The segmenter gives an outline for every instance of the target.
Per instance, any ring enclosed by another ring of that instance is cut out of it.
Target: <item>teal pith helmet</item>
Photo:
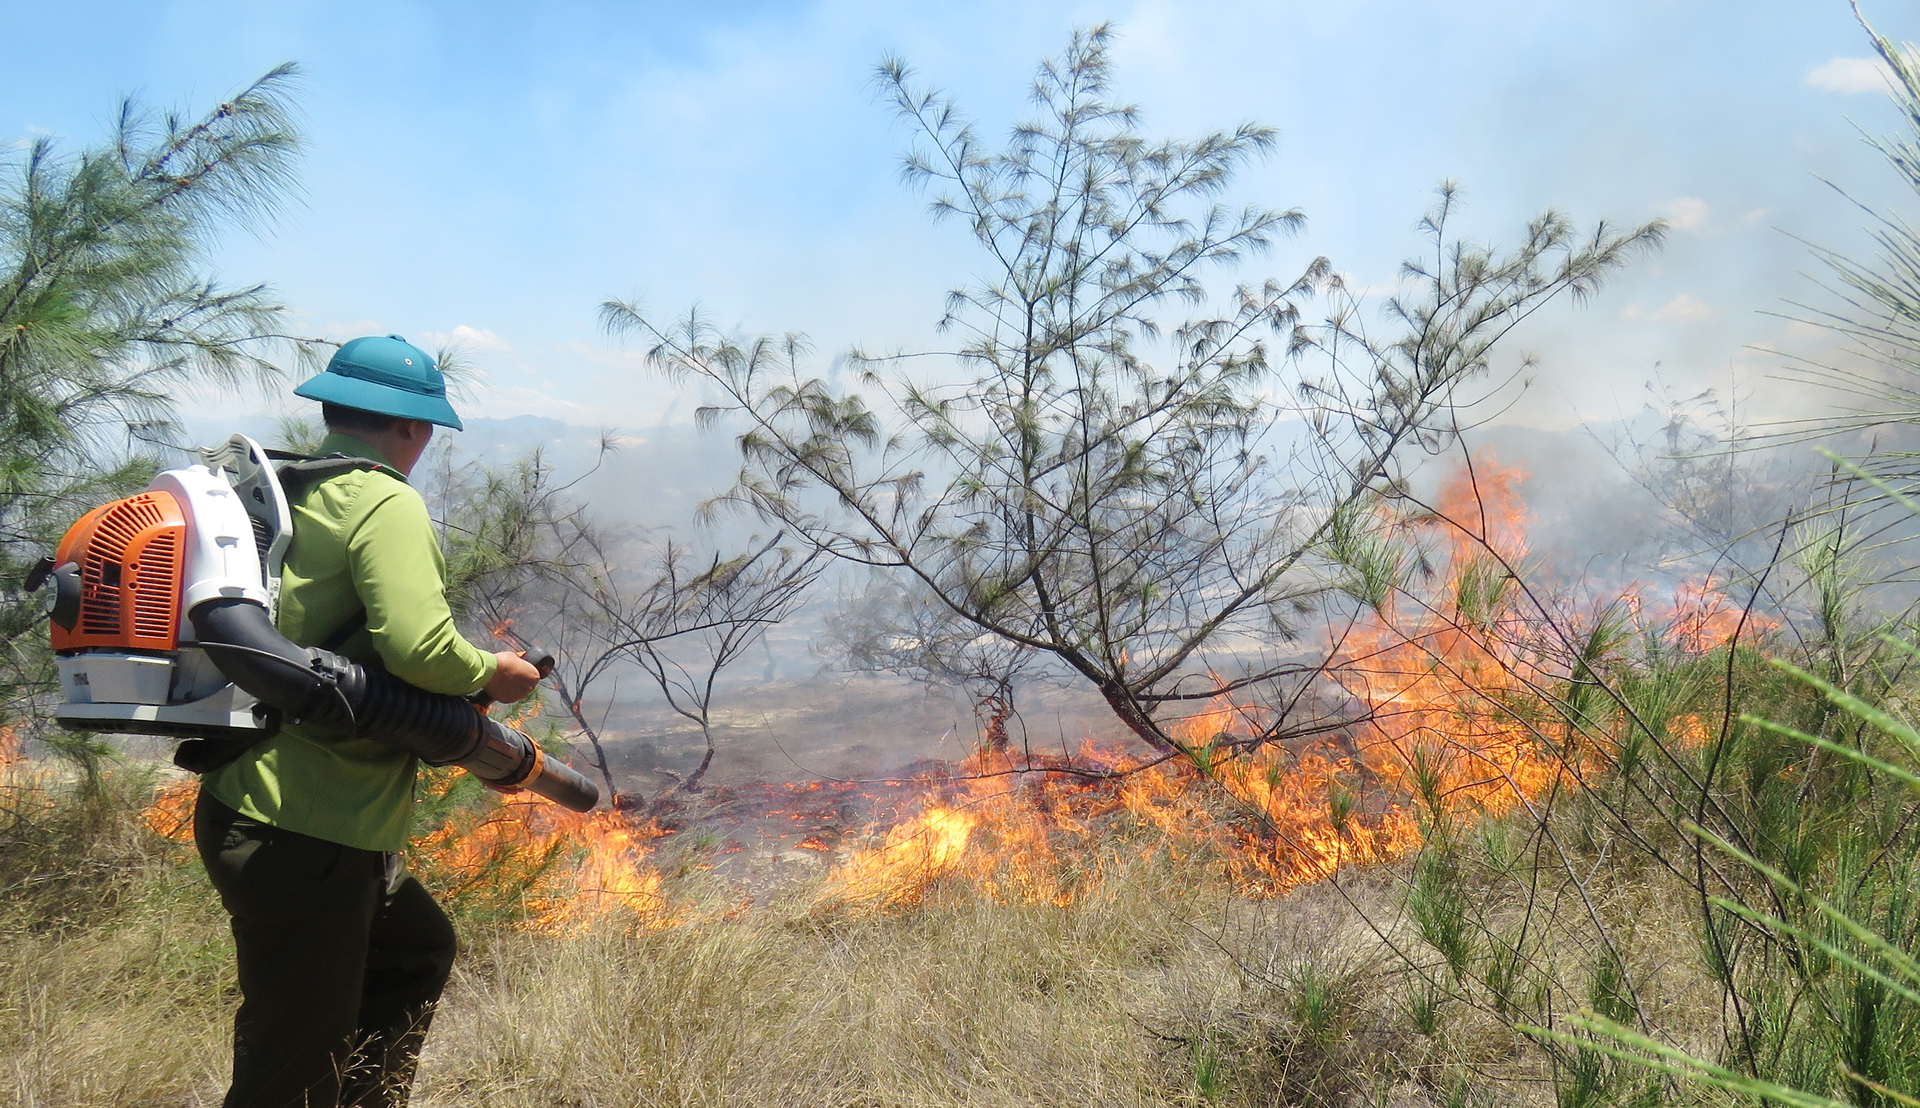
[[[461,420],[446,398],[445,378],[429,356],[398,335],[358,337],[339,346],[325,370],[294,389],[296,396],[402,418],[423,420],[457,430],[464,429]]]

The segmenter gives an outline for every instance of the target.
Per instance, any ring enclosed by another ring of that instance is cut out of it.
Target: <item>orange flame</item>
[[[10,779],[18,772],[25,769],[24,745],[14,725],[0,725],[0,782]]]
[[[1443,486],[1432,517],[1410,525],[1447,555],[1437,588],[1399,597],[1339,642],[1331,675],[1366,711],[1348,732],[1294,747],[1252,744],[1251,708],[1222,697],[1171,729],[1182,744],[1210,763],[1230,742],[1252,753],[1223,753],[1204,769],[1173,762],[1148,766],[1124,756],[1083,746],[1078,765],[1112,776],[1073,777],[1051,764],[1015,766],[1006,755],[984,750],[959,767],[961,784],[932,782],[920,813],[877,834],[878,844],[857,850],[828,881],[830,898],[882,906],[920,901],[943,879],[966,879],[994,898],[1064,903],[1099,887],[1099,862],[1055,847],[1062,839],[1112,842],[1128,828],[1155,831],[1166,850],[1208,850],[1243,895],[1270,895],[1348,867],[1402,858],[1422,845],[1422,808],[1496,816],[1532,801],[1585,756],[1542,730],[1543,691],[1565,681],[1567,667],[1515,604],[1530,518],[1517,487],[1526,474],[1483,454]],[[1670,636],[1687,649],[1706,649],[1723,640],[1738,615],[1707,585],[1692,593],[1691,617],[1672,620]],[[1706,723],[1692,716],[1675,723],[1685,742],[1701,741]]]
[[[852,901],[886,904],[920,901],[931,885],[957,868],[981,819],[974,813],[931,803],[923,813],[888,830],[883,846],[857,851],[849,862],[829,875],[828,895]]]
[[[149,830],[163,838],[179,842],[191,842],[193,837],[192,816],[198,793],[198,781],[189,779],[175,782],[162,787],[151,804],[141,814],[141,821]]]
[[[1763,614],[1748,611],[1733,603],[1709,578],[1701,583],[1683,582],[1677,587],[1667,620],[1666,638],[1689,653],[1708,653],[1726,644],[1738,633],[1749,635],[1765,633],[1778,627],[1778,621]]]
[[[1426,530],[1446,543],[1448,567],[1431,597],[1400,596],[1348,639],[1335,677],[1369,709],[1357,740],[1360,768],[1406,797],[1497,816],[1540,794],[1561,770],[1565,752],[1549,749],[1526,706],[1541,704],[1541,691],[1559,681],[1550,652],[1541,649],[1535,624],[1514,614],[1518,572],[1527,555],[1526,535],[1530,519],[1517,488],[1525,473],[1483,454],[1444,484]],[[1410,814],[1398,805],[1388,808],[1382,823],[1398,855],[1418,846],[1421,840]]]
[[[560,808],[530,793],[507,795],[475,821],[457,812],[438,828],[415,839],[410,847],[415,867],[436,891],[456,897],[476,884],[502,878],[519,882],[524,927],[551,933],[573,933],[600,921],[621,920],[644,929],[668,925],[674,919],[660,890],[661,876],[651,864],[651,842],[661,833],[649,824],[635,824],[622,812],[603,810],[580,815]]]
[[[1581,772],[1598,753],[1570,734],[1548,733],[1549,691],[1568,681],[1566,650],[1518,605],[1530,518],[1517,489],[1525,474],[1483,455],[1444,484],[1431,517],[1386,522],[1445,560],[1431,587],[1404,590],[1335,642],[1328,676],[1361,709],[1340,732],[1286,744],[1259,743],[1257,707],[1222,696],[1170,729],[1195,759],[1149,759],[1086,742],[1072,758],[1018,754],[991,740],[946,776],[925,778],[900,815],[870,827],[864,843],[837,848],[837,832],[806,834],[802,808],[786,813],[802,849],[841,854],[820,887],[822,904],[881,909],[923,902],[947,885],[1005,902],[1067,905],[1102,890],[1109,858],[1158,852],[1211,859],[1241,895],[1269,896],[1349,867],[1392,861],[1419,849],[1430,821],[1446,815],[1497,816],[1533,802],[1569,772]],[[576,816],[527,796],[511,796],[478,817],[456,817],[415,842],[413,851],[440,888],[458,893],[464,882],[499,880],[503,858],[527,860],[520,903],[532,928],[563,933],[608,919],[643,928],[670,926],[688,917],[667,904],[654,854],[662,829],[612,810]],[[1662,626],[1668,642],[1691,652],[1723,646],[1743,616],[1708,582],[1682,590]],[[190,783],[161,794],[147,818],[156,832],[178,837],[191,804]],[[1715,721],[1687,714],[1671,721],[1671,731],[1689,746],[1709,740]],[[816,782],[785,789],[794,804],[824,789]],[[1624,598],[1636,622],[1645,604],[1635,591]],[[1748,629],[1763,630],[1772,622],[1748,615]],[[743,849],[730,839],[721,855]]]
[[[524,927],[551,933],[572,933],[604,920],[625,920],[645,930],[669,925],[677,920],[661,893],[661,875],[650,866],[650,841],[660,834],[651,825],[637,826],[619,812],[597,811],[581,817],[528,794],[508,795],[474,821],[456,816],[410,843],[413,870],[444,899],[456,901],[486,890],[475,884],[518,879]],[[187,779],[164,786],[141,816],[143,824],[157,835],[178,842],[192,841],[192,814],[199,782]],[[443,792],[456,778],[446,773],[429,779],[429,788]]]

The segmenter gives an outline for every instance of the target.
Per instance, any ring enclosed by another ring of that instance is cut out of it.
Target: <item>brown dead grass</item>
[[[823,905],[811,887],[745,911],[696,871],[671,891],[688,923],[651,931],[612,921],[571,937],[473,926],[428,1047],[414,1101],[420,1108],[710,1105],[941,1106],[1553,1104],[1551,1074],[1506,1024],[1466,998],[1445,1001],[1431,1035],[1412,1014],[1421,983],[1392,948],[1424,957],[1400,915],[1399,871],[1355,871],[1268,902],[1234,898],[1206,858],[1155,852],[1102,859],[1099,891],[1068,907],[997,903],[963,882],[938,887],[925,903],[877,913]],[[90,831],[92,850],[38,855],[38,867],[9,857],[0,923],[0,1106],[214,1105],[222,1092],[233,975],[224,918],[190,854],[137,829],[137,806],[127,803]],[[1643,888],[1614,890],[1607,909],[1632,926],[1636,961],[1669,974],[1675,1018],[1697,1018],[1684,967],[1692,943],[1675,909]],[[35,907],[57,902],[57,920]]]

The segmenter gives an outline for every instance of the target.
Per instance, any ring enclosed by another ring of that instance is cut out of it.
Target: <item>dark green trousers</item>
[[[242,1002],[235,1019],[233,1077],[224,1108],[331,1108],[405,1105],[419,1051],[455,956],[452,924],[422,886],[409,876],[389,888],[386,854],[336,844],[247,819],[202,791],[193,822],[200,857],[232,920]]]

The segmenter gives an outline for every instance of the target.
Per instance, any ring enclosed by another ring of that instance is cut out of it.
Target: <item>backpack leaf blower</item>
[[[200,451],[202,463],[158,474],[143,493],[95,508],[68,529],[52,559],[42,559],[25,582],[30,592],[51,584],[48,608],[63,697],[53,717],[67,729],[156,735],[186,739],[175,760],[196,772],[214,768],[277,732],[281,720],[315,724],[400,747],[431,765],[457,765],[502,789],[524,788],[580,813],[598,804],[598,788],[573,769],[547,757],[526,734],[491,719],[462,697],[428,693],[373,666],[364,666],[325,648],[296,646],[275,628],[281,565],[294,528],[284,487],[265,450],[248,437],[236,435],[220,448]],[[290,464],[288,479],[316,479],[371,463],[342,457]]]

